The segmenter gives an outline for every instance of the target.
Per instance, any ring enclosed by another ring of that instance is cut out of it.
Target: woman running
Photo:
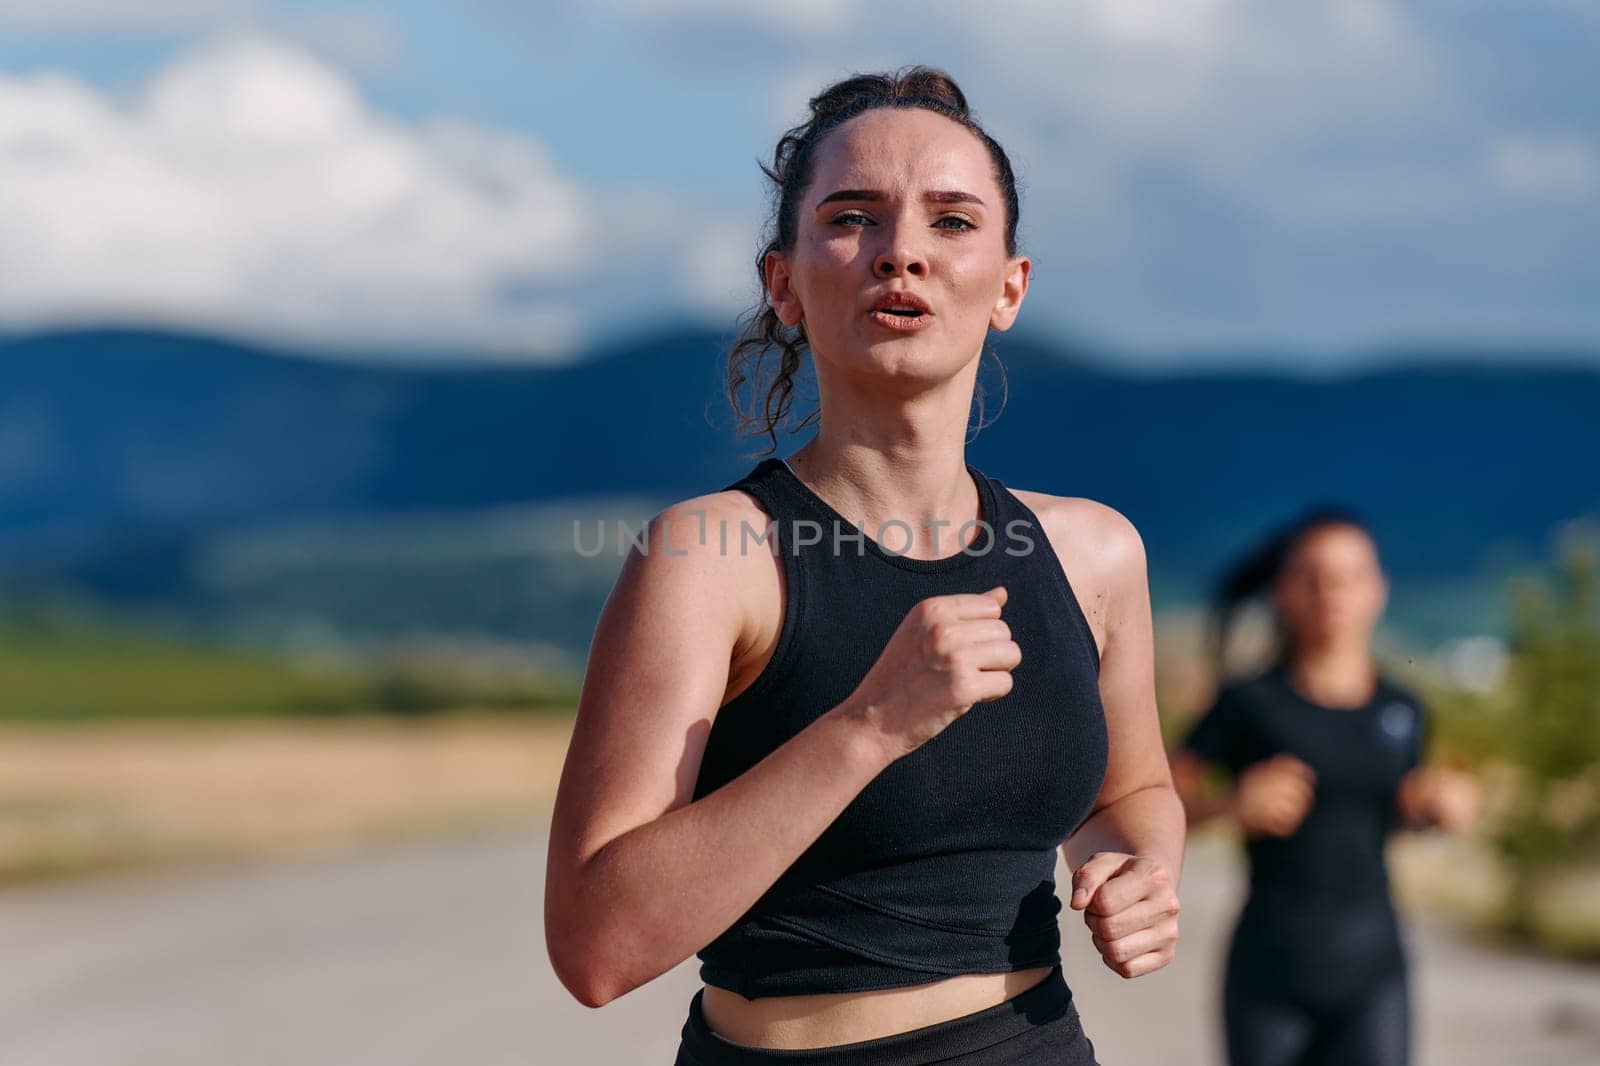
[[[1011,328],[1028,287],[1030,260],[1016,253],[1018,197],[1008,156],[976,123],[957,84],[941,71],[923,67],[841,80],[811,100],[811,119],[783,135],[773,156],[773,231],[756,261],[764,298],[729,360],[732,398],[754,359],[775,348],[782,362],[753,422],[775,439],[802,357],[811,356],[821,404],[815,435],[786,459],[766,457],[737,482],[659,512],[626,562],[598,623],[552,823],[545,909],[548,947],[557,975],[580,1002],[599,1007],[698,955],[701,982],[681,1031],[678,1065],[767,1063],[1094,1063],[1060,967],[1056,848],[1074,870],[1072,899],[1106,964],[1127,978],[1157,970],[1173,958],[1184,820],[1159,735],[1154,697],[1151,623],[1142,540],[1122,514],[1091,500],[1016,490],[966,464],[963,447],[986,333]]]
[[[1316,508],[1273,537],[1226,576],[1219,591],[1218,662],[1234,612],[1250,596],[1270,590],[1279,634],[1280,652],[1271,666],[1251,677],[1224,683],[1210,709],[1190,730],[1172,767],[1193,824],[1223,813],[1236,819],[1245,834],[1250,870],[1250,894],[1233,934],[1223,989],[1226,1046],[1232,1066],[1400,1066],[1409,1060],[1410,1016],[1406,961],[1384,861],[1385,840],[1395,826],[1464,828],[1474,817],[1478,792],[1470,776],[1439,768],[1421,768],[1428,729],[1424,706],[1413,693],[1379,672],[1372,653],[1372,632],[1387,602],[1387,586],[1372,533],[1358,516],[1340,508]],[[1206,765],[1225,770],[1234,782],[1220,791],[1206,788]]]

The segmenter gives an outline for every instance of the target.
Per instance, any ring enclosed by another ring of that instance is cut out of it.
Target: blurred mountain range
[[[736,438],[721,384],[728,335],[686,327],[620,343],[563,365],[386,365],[257,348],[212,337],[150,330],[82,330],[0,338],[0,579],[12,593],[67,591],[109,603],[158,610],[263,637],[295,632],[475,632],[580,655],[620,559],[580,559],[572,549],[572,519],[645,518],[669,501],[721,488],[758,460],[765,438]],[[1561,522],[1600,514],[1600,372],[1526,352],[1453,357],[1448,351],[1390,353],[1385,368],[1327,378],[1255,371],[1137,374],[1114,371],[1096,353],[1036,338],[995,335],[982,375],[988,423],[968,446],[968,461],[1011,486],[1098,499],[1129,515],[1146,541],[1157,605],[1203,598],[1219,566],[1306,503],[1333,499],[1369,513],[1396,585],[1390,613],[1423,634],[1445,635],[1493,629],[1498,593],[1488,578],[1545,550]],[[811,431],[779,441],[785,456]],[[795,410],[808,413],[815,391],[806,388]]]

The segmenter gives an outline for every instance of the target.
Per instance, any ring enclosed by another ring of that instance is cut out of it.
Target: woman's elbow
[[[544,931],[547,954],[558,980],[580,1004],[598,1008],[622,993],[612,991],[613,977],[605,971],[604,963],[607,953],[595,950],[601,939],[577,901],[577,893],[563,889],[562,883],[571,879],[563,877],[559,870],[547,869],[544,904]]]
[[[545,935],[547,952],[558,980],[578,1002],[587,1007],[599,1008],[629,991],[614,971],[607,966],[607,952],[595,950],[596,938],[581,932],[576,922],[565,921],[547,912]]]
[[[622,993],[609,991],[594,975],[575,975],[571,977],[563,976],[558,967],[558,976],[561,976],[563,984],[576,1001],[588,1008],[601,1008],[617,997]]]
[[[578,1002],[588,1007],[597,1008],[617,999],[643,984],[638,967],[623,964],[638,950],[636,923],[618,920],[617,907],[595,899],[580,900],[577,893],[547,893],[545,905],[545,936],[547,952],[557,977]]]

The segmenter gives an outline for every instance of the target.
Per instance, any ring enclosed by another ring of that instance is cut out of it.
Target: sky
[[[385,358],[465,354],[523,361],[564,360],[610,339],[691,317],[731,331],[758,296],[754,263],[769,205],[758,164],[830,80],[922,61],[948,70],[1012,159],[1022,185],[1021,244],[1035,266],[1019,327],[1088,344],[1130,365],[1254,363],[1339,367],[1426,343],[1495,348],[1511,359],[1558,349],[1600,365],[1600,7],[1592,0],[1062,0],[896,3],[599,0],[583,5],[495,0],[370,5],[272,0],[0,0],[0,330],[17,331],[90,321],[155,322]]]

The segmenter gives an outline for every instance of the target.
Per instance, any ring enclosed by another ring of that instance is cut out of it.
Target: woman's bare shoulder
[[[752,600],[749,585],[761,583],[764,572],[775,569],[772,550],[752,538],[766,528],[767,518],[756,500],[741,491],[727,489],[677,500],[652,514],[641,529],[618,529],[617,552],[624,556],[604,613],[639,617],[641,625],[650,620],[671,624],[698,617],[700,625],[722,630],[734,643],[745,635]]]
[[[713,597],[726,606],[736,606],[743,612],[761,601],[760,588],[777,580],[778,563],[770,517],[751,495],[733,488],[678,500],[652,515],[642,535],[633,539],[619,582],[644,581],[694,585],[698,598]]]
[[[721,549],[725,544],[730,548],[738,546],[741,530],[747,528],[746,539],[763,532],[771,520],[759,503],[748,493],[734,489],[725,489],[676,501],[657,512],[649,518],[650,550],[665,549],[678,558],[683,551],[702,558],[724,554]]]
[[[1063,550],[1091,568],[1115,567],[1143,554],[1143,540],[1136,527],[1123,513],[1105,503],[1084,497],[1055,495],[1027,490],[1011,489],[1013,493],[1037,515],[1058,555],[1067,560]]]
[[[1113,610],[1118,592],[1142,586],[1146,564],[1143,540],[1135,525],[1121,512],[1107,504],[1085,497],[1063,496],[1018,489],[1009,490],[1036,515],[1073,588],[1083,610],[1098,636],[1103,637],[1108,609]]]
[[[748,653],[764,643],[782,593],[782,567],[769,529],[770,517],[753,497],[739,490],[726,489],[678,500],[656,512],[630,544],[605,613],[633,619],[629,628],[693,626],[699,650],[710,649],[722,668],[738,674]],[[630,640],[619,645],[597,644],[591,657],[638,649]]]
[[[551,833],[568,855],[588,855],[604,841],[690,801],[704,744],[730,682],[730,666],[761,624],[762,571],[772,572],[778,562],[770,553],[722,551],[715,531],[719,522],[761,521],[761,508],[741,492],[725,490],[679,500],[655,513],[628,546],[616,583],[601,610],[591,642],[567,764],[583,771],[563,776]]]

